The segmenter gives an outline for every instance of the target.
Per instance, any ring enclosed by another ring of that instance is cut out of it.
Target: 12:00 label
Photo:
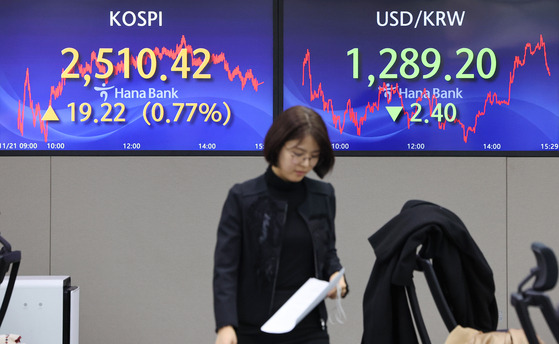
[[[424,150],[426,147],[425,143],[408,143],[407,146],[408,150]]]

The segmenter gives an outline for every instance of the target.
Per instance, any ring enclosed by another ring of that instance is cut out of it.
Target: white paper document
[[[311,311],[322,301],[325,299],[329,291],[335,288],[344,273],[343,267],[337,276],[333,280],[329,282],[321,280],[315,278],[311,278],[296,291],[287,301],[261,328],[263,332],[275,334],[285,333],[289,332]]]

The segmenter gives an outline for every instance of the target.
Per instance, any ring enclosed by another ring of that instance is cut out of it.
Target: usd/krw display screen
[[[284,24],[284,107],[304,103],[320,113],[327,123],[334,148],[339,151],[368,152],[412,152],[416,153],[459,152],[478,154],[558,154],[559,144],[559,1],[515,1],[459,0],[451,1],[285,0],[283,4]]]
[[[273,1],[247,0],[242,3],[219,0],[196,1],[66,0],[2,1],[0,16],[0,152],[78,152],[107,151],[111,152],[174,151],[258,151],[273,117]]]

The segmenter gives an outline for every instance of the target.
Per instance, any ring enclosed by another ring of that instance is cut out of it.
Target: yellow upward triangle
[[[49,106],[42,118],[42,121],[59,121],[59,119],[57,115],[53,109],[52,106]]]

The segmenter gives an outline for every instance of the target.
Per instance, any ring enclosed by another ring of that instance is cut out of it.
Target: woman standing
[[[329,344],[329,338],[326,328],[327,310],[323,301],[288,334],[266,334],[259,329],[289,298],[310,277],[329,280],[336,276],[341,267],[335,246],[334,218],[336,209],[334,189],[330,184],[305,177],[312,169],[322,179],[334,166],[334,155],[325,124],[320,116],[311,109],[298,105],[285,111],[274,121],[265,138],[264,145],[264,155],[270,166],[263,175],[232,187],[225,202],[218,228],[214,265],[214,306],[217,334],[216,344],[269,344],[280,343]],[[339,285],[343,297],[347,294],[346,280],[342,276]],[[334,289],[328,297],[337,297]]]

